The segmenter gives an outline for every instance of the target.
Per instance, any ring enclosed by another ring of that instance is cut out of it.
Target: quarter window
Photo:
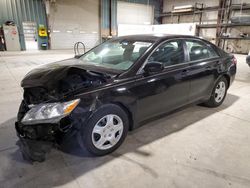
[[[210,47],[206,45],[201,42],[197,41],[186,41],[186,43],[190,59],[190,61],[194,61],[198,60],[207,59],[211,58],[218,57],[217,53]]]
[[[153,54],[151,55],[149,59],[149,63],[152,62],[159,62],[163,64],[164,66],[165,67],[182,63],[184,62],[184,52],[183,45],[181,40],[178,40],[174,41],[170,41],[165,43],[155,50]]]

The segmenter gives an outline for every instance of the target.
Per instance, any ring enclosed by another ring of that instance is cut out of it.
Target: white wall
[[[117,8],[117,20],[118,24],[149,24],[147,25],[153,24],[154,14],[154,9],[152,5],[148,5],[133,3],[118,1]]]
[[[57,0],[55,4],[50,4],[50,10],[49,23],[51,30],[51,45],[52,49],[73,49],[74,43],[80,41],[84,43],[88,48],[95,46],[99,41],[99,37],[100,33],[99,28],[99,0]]]
[[[118,27],[118,36],[134,35],[139,34],[153,34],[157,35],[166,34],[181,34],[185,33],[185,35],[188,35],[195,36],[196,30],[196,25],[192,23],[188,23],[190,24],[170,24],[150,25],[143,25],[145,24],[140,25],[136,24],[137,25],[127,24],[119,24]]]

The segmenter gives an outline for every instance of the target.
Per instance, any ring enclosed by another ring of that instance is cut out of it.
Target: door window
[[[159,62],[163,64],[164,66],[165,67],[173,65],[176,65],[185,62],[184,58],[185,60],[183,45],[181,40],[177,40],[173,41],[170,41],[165,43],[155,50],[153,54],[150,57],[148,62]]]
[[[210,47],[201,42],[197,41],[186,41],[187,49],[189,54],[190,60],[190,61],[194,61],[206,59],[217,57],[218,57],[217,53]]]

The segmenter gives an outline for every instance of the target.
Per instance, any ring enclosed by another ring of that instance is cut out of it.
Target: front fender
[[[136,107],[137,101],[135,97],[131,91],[132,85],[128,86],[123,85],[119,85],[117,86],[110,87],[107,89],[102,89],[95,92],[90,93],[86,94],[80,94],[76,97],[81,99],[81,102],[79,106],[79,110],[82,114],[86,114],[87,118],[82,118],[86,121],[102,106],[106,104],[115,104],[121,107],[128,115],[131,121],[132,126],[131,129],[133,129],[136,124],[137,120],[136,115]]]

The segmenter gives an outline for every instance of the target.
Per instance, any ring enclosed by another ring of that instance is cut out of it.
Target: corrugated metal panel
[[[101,11],[101,22],[102,32],[102,36],[105,36],[109,34],[110,22],[110,0],[101,0],[101,6],[102,4]],[[155,16],[154,24],[158,24],[159,22],[158,18],[160,13],[161,13],[161,0],[119,0],[121,1],[129,2],[134,3],[146,4],[153,5],[154,7],[154,12]],[[113,35],[115,35],[117,31],[117,2],[118,0],[111,0],[111,2],[112,8],[111,6],[112,13],[112,17],[111,21],[112,27],[111,25]]]
[[[51,32],[51,49],[72,49],[75,43],[80,41],[84,43],[87,48],[91,48],[99,44],[100,35],[99,10],[99,0],[58,0],[55,4],[50,7],[50,16],[49,20]]]
[[[0,0],[0,23],[1,25],[7,21],[14,21],[16,24],[18,28],[19,32],[21,47],[23,51],[25,48],[24,37],[23,33],[22,22],[32,21],[37,23],[37,27],[40,24],[46,25],[46,16],[45,9],[43,5],[42,0]],[[43,42],[47,42],[47,38],[39,38],[39,47]]]

